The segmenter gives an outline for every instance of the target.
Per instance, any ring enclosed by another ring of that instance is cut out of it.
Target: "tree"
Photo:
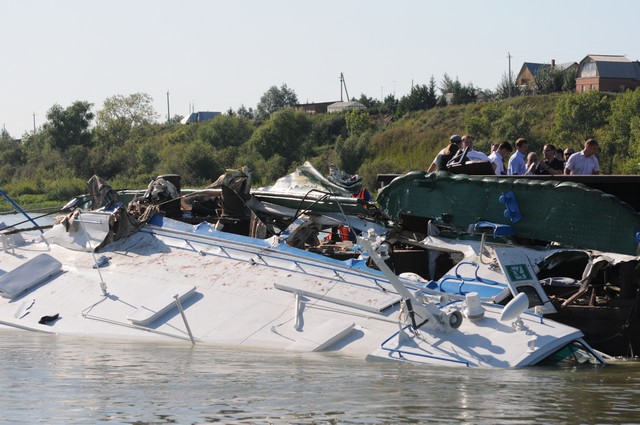
[[[286,84],[284,84],[279,88],[274,85],[263,94],[257,106],[257,110],[258,114],[261,118],[266,119],[273,113],[283,108],[295,106],[298,102],[297,96],[293,90],[288,88]]]
[[[362,110],[354,110],[348,111],[345,115],[345,121],[347,133],[349,137],[355,136],[356,137],[360,136],[363,133],[373,127],[373,123],[369,117],[368,113]]]
[[[76,101],[66,109],[56,103],[48,112],[46,116],[48,120],[42,127],[42,131],[45,143],[53,148],[63,152],[70,146],[75,145],[89,146],[93,140],[89,128],[94,115],[91,111],[93,104],[85,101]]]
[[[495,103],[488,103],[480,109],[479,114],[468,115],[464,122],[464,126],[467,132],[473,135],[478,139],[483,139],[488,138],[497,141],[504,141],[504,136],[499,134],[494,136],[493,133],[493,125],[501,119],[503,114],[499,109]]]
[[[442,81],[440,85],[441,97],[438,104],[444,104],[449,103],[453,105],[460,105],[475,102],[476,98],[475,89],[472,84],[462,85],[457,78],[453,80],[445,73]],[[451,94],[451,100],[447,102],[443,100],[447,94]]]
[[[153,100],[151,96],[145,93],[135,93],[128,96],[118,95],[107,98],[104,102],[102,110],[97,112],[97,129],[100,139],[104,142],[114,145],[122,145],[129,136],[131,129],[136,126],[147,125],[154,123],[158,115],[153,107]]]
[[[292,161],[300,157],[300,152],[303,145],[303,141],[307,138],[311,128],[310,118],[304,112],[291,109],[284,109],[273,114],[266,123],[257,129],[252,135],[249,141],[249,145],[251,149],[257,151],[266,161],[277,154],[283,157],[286,161],[286,167],[288,167]]]
[[[504,140],[515,140],[520,137],[529,138],[530,128],[531,126],[529,121],[531,114],[526,108],[516,108],[510,105],[498,120],[492,122],[492,128],[493,140],[497,141]]]
[[[341,169],[345,170],[347,173],[354,174],[369,156],[369,148],[371,135],[371,131],[368,131],[351,135],[346,139],[339,138],[336,142],[336,152],[339,159]]]
[[[388,115],[393,115],[396,113],[398,106],[398,101],[393,94],[388,94],[384,99],[380,107],[380,113]]]
[[[239,109],[237,111],[237,115],[248,119],[254,119],[255,117],[255,113],[253,109],[254,108],[249,107],[248,109],[243,105],[241,105]]]
[[[608,117],[608,124],[605,131],[605,137],[603,149],[605,156],[611,156],[611,164],[617,164],[628,163],[626,167],[628,173],[638,169],[638,161],[640,158],[640,139],[638,139],[638,131],[640,127],[640,88],[636,88],[633,92],[629,90],[622,94],[616,96],[610,104],[610,114]]]
[[[522,94],[520,88],[515,84],[515,80],[506,73],[503,73],[499,83],[496,89],[496,97],[499,99],[505,99]]]
[[[0,132],[0,140],[3,141],[12,140],[11,136],[4,126]]]
[[[231,146],[240,146],[248,140],[253,132],[253,125],[248,119],[240,116],[232,115],[224,116],[220,115],[207,122],[200,124],[197,129],[198,136],[201,140],[217,149],[221,149]]]
[[[584,93],[568,93],[560,98],[557,103],[554,111],[555,117],[555,121],[551,131],[553,140],[558,144],[565,144],[569,143],[574,147],[580,147],[585,140],[595,136],[596,130],[604,126],[610,111],[610,102],[608,97],[596,91],[592,91]]]
[[[437,102],[437,97],[435,87],[435,81],[433,77],[432,78],[429,86],[425,85],[419,85],[413,86],[409,94],[400,99],[398,107],[398,115],[403,115],[409,112],[423,110],[427,110],[436,106]]]
[[[546,66],[540,66],[534,76],[534,79],[537,93],[542,94],[546,94],[560,92],[563,90],[563,86],[565,82],[564,77],[564,71],[554,66],[544,65]]]

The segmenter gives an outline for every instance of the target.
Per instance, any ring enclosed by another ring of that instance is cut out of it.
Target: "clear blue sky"
[[[542,0],[527,2],[500,0],[399,0],[391,1],[369,0],[231,0],[220,1],[116,0],[98,1],[76,0],[0,0],[0,122],[14,138],[33,129],[33,113],[37,128],[46,121],[46,112],[55,104],[67,107],[77,100],[93,102],[95,113],[107,97],[143,92],[152,96],[160,120],[166,119],[168,90],[171,115],[187,115],[191,104],[199,111],[223,111],[243,105],[254,108],[269,86],[287,84],[302,102],[334,101],[340,98],[339,74],[344,73],[349,95],[358,98],[363,93],[376,99],[394,92],[398,99],[409,92],[412,84],[427,84],[432,75],[439,82],[445,73],[465,84],[493,90],[508,69],[507,53],[512,54],[512,72],[516,75],[523,62],[578,62],[589,54],[626,54],[630,60],[640,60],[640,46],[637,33],[640,1]]]

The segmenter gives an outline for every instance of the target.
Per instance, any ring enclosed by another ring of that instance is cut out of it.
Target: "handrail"
[[[12,204],[13,207],[23,215],[30,221],[32,222],[34,226],[38,227],[38,224],[12,199],[10,198],[8,194],[1,189],[0,190],[0,195],[2,195],[8,202]],[[41,229],[37,229],[43,234],[45,232]]]

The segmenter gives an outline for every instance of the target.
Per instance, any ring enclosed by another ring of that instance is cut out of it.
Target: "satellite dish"
[[[518,318],[521,314],[529,308],[529,301],[527,295],[524,293],[520,293],[509,302],[504,308],[500,317],[500,321],[511,321]]]

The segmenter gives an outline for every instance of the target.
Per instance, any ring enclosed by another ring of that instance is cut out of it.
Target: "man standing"
[[[571,155],[567,161],[565,169],[565,174],[574,175],[595,175],[599,174],[599,163],[595,155],[598,149],[598,142],[594,139],[588,139],[584,145],[584,149]]]
[[[507,175],[525,175],[527,171],[526,160],[528,149],[528,142],[523,138],[518,138],[515,143],[516,147],[516,151],[510,158],[508,164],[508,168]]]
[[[554,145],[550,144],[545,144],[543,148],[543,161],[540,162],[534,171],[534,174],[539,175],[556,175],[563,174],[564,170],[564,162],[557,159],[556,154],[556,149]]]
[[[459,155],[463,155],[464,150],[467,150],[466,155],[467,161],[485,161],[490,163],[495,172],[496,165],[492,162],[490,160],[488,156],[482,152],[474,150],[474,140],[473,136],[469,135],[464,135],[462,138],[462,146],[461,151],[458,152]]]
[[[507,141],[499,144],[497,150],[493,151],[489,156],[490,161],[494,164],[495,172],[496,175],[504,175],[506,174],[503,161],[513,150],[511,144]]]

